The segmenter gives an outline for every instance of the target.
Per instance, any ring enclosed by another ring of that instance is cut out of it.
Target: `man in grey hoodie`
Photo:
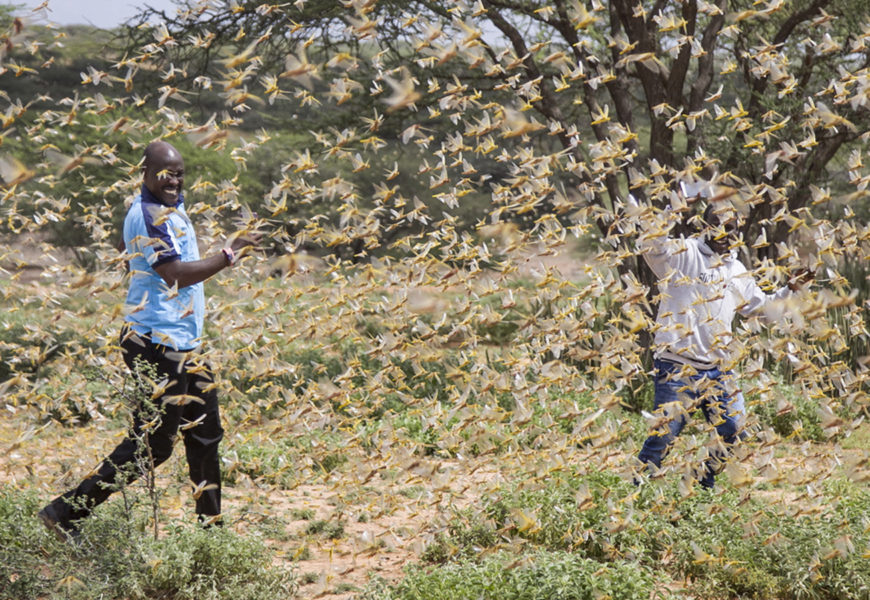
[[[773,294],[765,293],[737,257],[736,248],[740,245],[738,215],[728,203],[717,202],[710,183],[681,185],[681,193],[689,204],[704,196],[710,200],[704,213],[701,235],[693,237],[674,237],[648,231],[639,236],[637,247],[656,276],[661,298],[656,323],[654,342],[654,365],[655,371],[654,410],[658,421],[637,457],[640,461],[658,468],[676,438],[685,426],[690,412],[700,407],[708,423],[715,427],[716,435],[703,463],[694,469],[694,476],[704,488],[713,489],[715,476],[723,467],[732,447],[740,438],[745,417],[744,399],[738,388],[734,371],[732,324],[736,314],[746,317],[760,314],[788,296],[793,290],[810,278],[807,273],[797,276]],[[675,218],[670,217],[667,227],[674,225]]]

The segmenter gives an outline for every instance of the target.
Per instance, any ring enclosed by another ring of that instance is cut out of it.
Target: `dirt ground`
[[[314,477],[290,490],[261,485],[248,479],[224,488],[224,510],[230,526],[242,534],[268,530],[268,543],[276,550],[276,560],[295,567],[300,579],[300,599],[327,597],[342,600],[352,597],[375,576],[394,582],[401,578],[404,566],[419,561],[421,553],[457,511],[480,502],[481,495],[505,483],[508,476],[486,458],[469,461],[408,459],[406,472],[385,477],[382,464],[358,465],[357,496],[347,499],[348,490],[356,489],[346,473]],[[0,485],[39,490],[46,501],[72,486],[104,457],[126,432],[116,424],[94,422],[84,427],[66,428],[54,422],[22,430],[29,417],[12,414],[0,421]],[[27,234],[0,240],[6,249],[0,256],[0,272],[22,283],[37,283],[46,276],[65,277],[60,265],[74,264],[75,252],[52,248],[43,236]],[[561,252],[526,250],[515,258],[520,276],[535,277],[550,269],[571,280],[581,276],[584,266],[570,242]],[[158,484],[172,490],[161,500],[167,517],[189,517],[191,503],[185,480],[183,452],[178,450],[158,472]],[[314,522],[341,523],[341,536],[313,535],[306,533]],[[435,303],[431,310],[442,310],[432,294],[411,292],[410,302]]]
[[[275,562],[295,568],[300,584],[298,597],[305,600],[325,597],[336,600],[349,600],[375,577],[394,582],[401,580],[405,566],[418,562],[424,550],[460,510],[478,507],[499,488],[520,477],[534,477],[534,466],[554,460],[546,447],[515,457],[483,457],[465,460],[415,457],[386,471],[381,460],[359,461],[351,469],[340,469],[328,474],[308,472],[293,489],[282,489],[243,477],[224,488],[224,508],[227,526],[240,534],[261,536],[275,552]],[[116,424],[111,429],[97,423],[73,429],[52,422],[37,430],[20,430],[24,419],[5,418],[0,423],[0,485],[35,490],[46,500],[73,485],[108,452],[125,430]],[[168,491],[161,501],[163,519],[193,519],[189,487],[185,482],[186,465],[181,451],[176,451],[170,461],[158,469],[158,486]],[[771,464],[788,480],[802,473],[826,474],[842,468],[841,458],[858,460],[862,452],[832,453],[816,448],[802,456],[796,446],[774,458]],[[597,469],[622,472],[630,457],[615,452],[603,460],[586,449],[569,447],[561,450],[556,460],[575,465],[595,465]],[[775,502],[791,502],[796,499],[775,491],[752,491],[753,496]],[[311,528],[317,523],[340,527],[335,535],[313,534]]]
[[[421,459],[412,461],[405,472],[384,477],[379,464],[358,463],[354,472],[314,476],[292,489],[281,489],[242,477],[235,485],[224,487],[224,512],[227,525],[240,534],[261,535],[275,551],[276,561],[295,568],[300,580],[299,597],[305,599],[327,597],[339,600],[351,598],[375,576],[394,582],[401,578],[404,566],[418,561],[423,550],[456,511],[479,502],[481,493],[505,483],[505,477],[484,459],[470,461]],[[21,431],[22,419],[3,419],[0,423],[0,486],[36,490],[45,501],[77,483],[106,454],[125,432],[116,425],[110,429],[97,424],[71,429],[52,422],[40,428]],[[168,491],[161,501],[164,519],[192,519],[189,487],[184,483],[186,466],[181,449],[177,448],[172,458],[158,469],[158,488]],[[311,526],[317,523],[341,524],[337,536],[310,534]]]
[[[352,468],[343,466],[328,474],[307,469],[293,488],[281,488],[242,477],[224,488],[226,524],[239,533],[262,536],[275,551],[275,561],[295,567],[300,581],[299,597],[305,600],[325,597],[337,600],[350,599],[376,576],[392,582],[401,579],[404,567],[419,561],[423,551],[459,510],[481,506],[481,500],[505,485],[534,473],[534,465],[557,459],[568,465],[594,465],[594,469],[624,472],[631,457],[616,451],[604,455],[567,445],[555,458],[549,448],[530,450],[521,457],[432,459],[410,453],[388,466],[380,459],[357,456]],[[0,485],[36,491],[46,501],[74,484],[101,460],[124,434],[123,424],[105,421],[72,428],[51,421],[43,425],[7,405],[0,423]],[[794,444],[769,460],[786,480],[805,472],[828,473],[843,467],[839,460],[850,455],[844,452],[823,452]],[[23,281],[36,280],[59,258],[42,250],[40,239],[18,240],[0,259],[0,266]],[[166,518],[192,518],[183,452],[178,451],[159,471],[159,485],[169,490],[162,502]],[[529,253],[519,259],[521,274],[532,275],[551,268],[572,281],[581,277],[586,263],[570,248],[565,253]],[[315,522],[341,528],[332,536],[311,531]],[[768,491],[757,493],[773,502],[789,502],[795,498]],[[865,451],[850,453],[858,464]]]

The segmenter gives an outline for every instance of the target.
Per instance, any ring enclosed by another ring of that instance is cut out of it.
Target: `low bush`
[[[423,563],[436,564],[476,559],[483,552],[496,546],[499,541],[499,537],[494,524],[476,517],[469,511],[464,511],[448,525],[447,532],[439,533],[431,544],[426,547],[421,557]]]
[[[272,565],[272,557],[259,539],[241,536],[226,528],[172,523],[157,540],[152,534],[144,512],[115,501],[108,503],[82,524],[82,535],[78,543],[61,542],[43,527],[35,517],[40,505],[35,496],[11,491],[0,493],[0,598],[55,600],[138,599],[260,600],[264,598],[292,598],[296,593],[296,580],[292,571]]]
[[[775,388],[776,395],[781,401],[762,401],[755,395],[747,396],[747,405],[751,413],[757,417],[760,425],[771,429],[781,436],[786,437],[797,435],[803,439],[814,441],[822,441],[826,440],[821,424],[821,420],[818,413],[819,405],[818,401],[808,397],[792,386],[777,384]]]
[[[554,478],[541,488],[506,490],[494,501],[487,504],[486,513],[502,531],[520,537],[549,550],[571,550],[589,558],[605,561],[624,558],[652,562],[663,548],[662,530],[667,528],[663,516],[655,511],[646,511],[635,505],[636,488],[613,473],[599,473],[585,476]]]
[[[594,600],[602,598],[626,600],[648,600],[657,590],[660,598],[669,598],[667,592],[660,586],[663,581],[661,575],[632,563],[619,562],[603,565],[596,561],[568,552],[535,551],[521,557],[503,551],[480,561],[452,563],[434,568],[412,567],[401,582],[393,586],[378,582],[373,583],[358,597],[362,600]]]
[[[864,490],[854,490],[848,495],[828,495],[817,500],[824,509],[815,514],[799,514],[784,507],[752,501],[742,504],[734,494],[717,506],[702,502],[687,502],[682,506],[679,533],[670,549],[677,572],[692,579],[691,590],[700,598],[727,598],[736,597],[775,600],[786,598],[809,600],[857,599],[870,597],[870,563],[865,556],[870,543],[866,517],[870,510],[870,495]]]
[[[516,563],[539,552],[551,557],[571,554],[573,561],[588,561],[608,570],[630,562],[637,570],[685,581],[686,592],[693,597],[707,599],[754,598],[760,600],[856,600],[870,597],[870,563],[865,556],[870,544],[867,516],[870,512],[870,493],[858,486],[833,482],[819,495],[792,506],[744,496],[722,484],[723,489],[713,493],[699,489],[689,493],[672,479],[636,487],[612,474],[563,475],[539,485],[507,487],[484,501],[481,513],[459,512],[444,534],[439,535],[422,555],[423,563],[444,565],[445,572],[418,570],[409,575],[410,582],[374,598],[424,598],[428,592],[434,598],[452,598],[459,579],[488,576],[492,561],[487,556],[517,548]],[[518,582],[493,578],[494,584],[506,588],[492,597],[528,598],[512,588]],[[469,587],[460,587],[472,597],[490,597],[483,593]],[[797,506],[816,508],[800,512]]]

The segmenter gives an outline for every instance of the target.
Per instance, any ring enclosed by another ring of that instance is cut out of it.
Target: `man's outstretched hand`
[[[263,234],[259,232],[247,231],[233,233],[229,239],[229,245],[238,259],[257,247],[262,239]]]

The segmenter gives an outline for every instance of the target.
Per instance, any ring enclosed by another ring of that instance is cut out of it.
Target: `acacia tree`
[[[184,2],[176,15],[147,8],[129,26],[133,47],[142,48],[144,37],[153,36],[152,51],[165,64],[183,64],[190,79],[222,68],[225,83],[234,78],[238,84],[227,91],[228,98],[246,98],[234,91],[259,77],[288,73],[297,80],[324,72],[324,64],[344,55],[352,66],[342,73],[349,99],[344,110],[330,111],[330,118],[357,113],[374,100],[365,92],[387,74],[405,67],[418,82],[461,83],[488,99],[535,114],[544,127],[525,127],[518,139],[546,146],[556,140],[584,199],[610,213],[630,190],[637,197],[649,195],[652,182],[667,172],[666,184],[679,176],[727,174],[721,181],[742,188],[750,206],[746,232],[760,226],[770,244],[759,248],[760,256],[776,256],[776,243],[785,240],[793,224],[774,215],[796,212],[813,201],[813,186],[820,189],[844,173],[844,154],[870,127],[867,106],[868,28],[851,0],[746,1],[610,2],[482,0],[472,3],[320,0],[273,6],[256,2]],[[611,233],[607,217],[598,220],[604,233]],[[156,31],[141,25],[156,20],[162,24]],[[416,101],[421,105],[437,101],[424,95]],[[386,122],[408,118],[403,113]]]

